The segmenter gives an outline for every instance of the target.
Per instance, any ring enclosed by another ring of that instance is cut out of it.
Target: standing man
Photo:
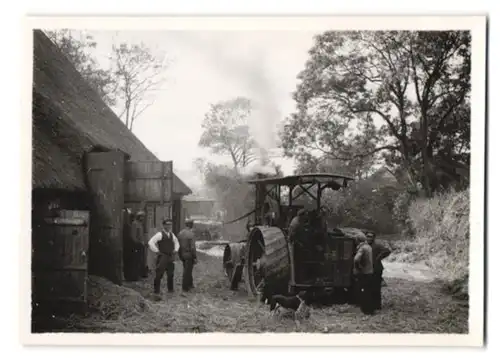
[[[195,242],[195,238],[193,230],[193,220],[189,220],[185,222],[186,228],[182,230],[179,234],[179,257],[183,264],[182,290],[187,293],[189,290],[194,288],[192,272],[193,270],[193,266],[197,263],[197,259]]]
[[[357,294],[357,302],[360,306],[361,309],[364,314],[373,315],[375,308],[373,302],[373,254],[371,246],[367,243],[365,235],[362,237],[358,237],[359,241],[354,259],[354,268],[353,273],[356,278],[357,286],[356,290]]]
[[[131,262],[132,264],[131,274],[132,276],[132,280],[138,280],[143,274],[144,267],[145,263],[144,259],[145,255],[145,249],[144,242],[145,238],[144,231],[144,215],[145,215],[143,211],[139,211],[136,215],[132,222],[131,227],[131,237],[133,250]]]
[[[154,293],[159,296],[160,292],[160,287],[162,278],[165,273],[167,274],[167,286],[168,292],[174,292],[174,284],[175,256],[178,252],[179,248],[179,243],[176,237],[172,231],[172,219],[166,219],[162,222],[163,227],[162,231],[158,232],[149,240],[148,245],[151,250],[157,254],[156,265],[156,269],[154,281]]]
[[[368,242],[372,249],[374,265],[373,286],[373,302],[375,310],[380,310],[382,306],[381,301],[382,298],[381,291],[383,280],[383,272],[384,268],[382,262],[382,260],[389,256],[391,252],[388,248],[379,243],[375,242],[375,234],[371,232],[367,234]]]

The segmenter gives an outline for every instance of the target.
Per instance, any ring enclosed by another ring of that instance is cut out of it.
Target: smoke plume
[[[253,177],[257,175],[257,174],[270,175],[274,175],[276,172],[275,168],[268,164],[267,164],[257,163],[259,164],[255,164],[249,165],[240,171],[241,175],[246,178],[247,177]]]
[[[281,115],[275,94],[276,90],[266,69],[266,56],[262,47],[256,46],[248,47],[249,43],[244,41],[233,33],[227,33],[196,34],[185,32],[179,32],[177,36],[197,50],[222,72],[229,77],[244,83],[248,91],[248,95],[234,95],[238,96],[246,96],[252,100],[253,111],[249,119],[249,126],[252,136],[257,144],[260,165],[266,167],[269,163],[269,152],[276,147],[276,128],[280,120]],[[229,52],[234,48],[225,47],[221,40],[229,37],[234,37],[232,43],[237,46],[246,46],[244,51],[238,51],[237,57]],[[243,58],[239,55],[245,51],[249,56]],[[272,168],[274,174],[274,167],[264,169],[268,171]]]

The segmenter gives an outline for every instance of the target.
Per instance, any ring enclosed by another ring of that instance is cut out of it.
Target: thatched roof
[[[159,160],[124,124],[85,81],[69,61],[48,38],[43,32],[35,29],[34,34],[33,114],[33,171],[32,180],[33,188],[50,188],[74,191],[85,190],[83,174],[81,164],[84,153],[96,147],[122,151],[129,155],[130,160]],[[186,195],[193,192],[174,174],[174,194]]]

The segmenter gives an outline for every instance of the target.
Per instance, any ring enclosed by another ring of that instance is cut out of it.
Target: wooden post
[[[90,234],[91,238],[89,250],[89,273],[104,277],[116,284],[123,284],[123,237],[122,210],[124,206],[124,179],[125,154],[119,151],[112,151],[108,152],[92,152],[86,155],[86,174],[92,202]]]

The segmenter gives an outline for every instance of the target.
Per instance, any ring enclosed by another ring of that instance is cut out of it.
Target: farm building
[[[203,217],[210,218],[215,213],[216,201],[213,199],[203,197],[195,196],[189,195],[191,196],[185,196],[182,200],[182,204],[185,216],[188,217],[205,216]]]
[[[150,236],[161,227],[161,220],[165,217],[172,217],[175,231],[179,231],[183,220],[181,201],[183,196],[190,194],[191,190],[173,173],[172,162],[162,162],[132,133],[84,80],[69,61],[41,31],[35,30],[33,36],[34,46],[32,118],[32,237],[34,281],[45,282],[45,286],[39,289],[49,296],[62,297],[78,301],[85,300],[85,279],[87,273],[102,276],[118,284],[123,281],[123,215],[126,208],[143,209],[146,213],[145,231]],[[49,221],[59,226],[47,234],[47,229],[38,229],[47,219],[58,217]]]

